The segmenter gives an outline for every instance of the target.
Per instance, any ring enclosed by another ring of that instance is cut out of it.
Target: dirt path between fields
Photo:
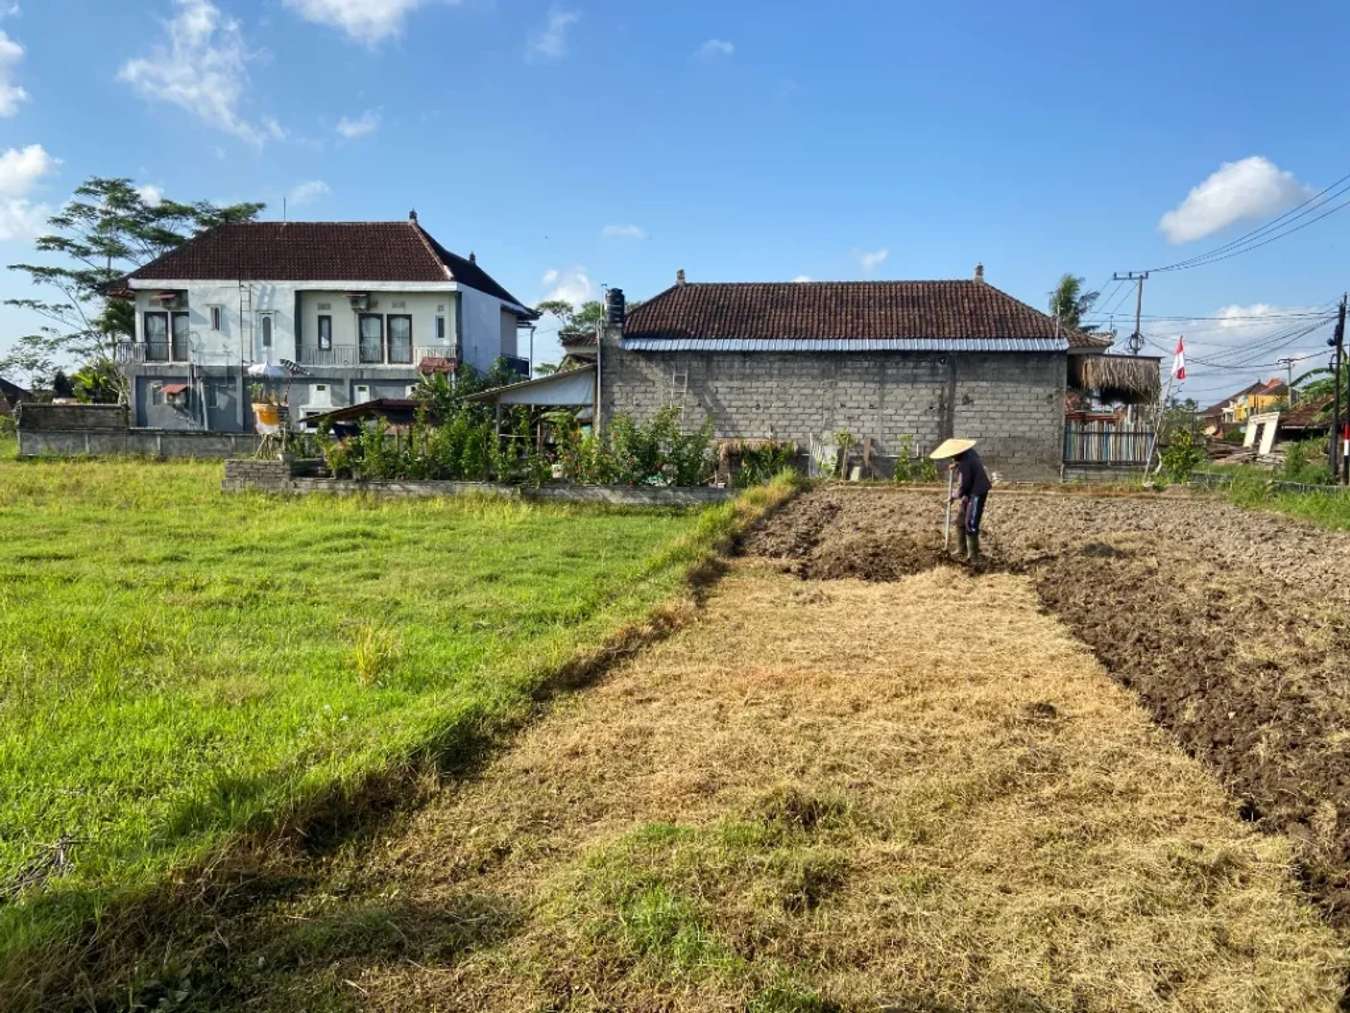
[[[1334,1009],[1346,958],[1291,876],[1292,845],[1240,821],[1236,803],[1041,606],[1032,578],[1010,572],[970,576],[949,566],[872,581],[798,577],[829,534],[806,532],[789,552],[794,519],[814,511],[835,521],[853,507],[805,497],[750,543],[782,561],[742,560],[710,593],[702,618],[582,692],[563,700],[482,771],[380,834],[329,857],[303,890],[221,922],[179,983],[194,1005],[252,1009],[603,1010],[1205,1010]],[[920,554],[932,548],[917,525],[907,536]]]

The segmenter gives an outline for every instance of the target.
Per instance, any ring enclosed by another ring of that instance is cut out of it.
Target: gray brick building
[[[974,280],[817,283],[686,283],[681,272],[675,285],[623,316],[620,309],[598,340],[599,406],[603,421],[622,413],[644,420],[670,404],[681,408],[687,428],[711,421],[717,438],[789,438],[804,448],[846,430],[860,440],[869,438],[886,468],[909,436],[913,453],[923,453],[952,435],[978,439],[985,462],[1009,480],[1055,480],[1061,474],[1069,356],[1102,354],[1108,340],[1059,327],[1059,322],[986,283],[978,267]],[[568,346],[573,358],[588,358],[585,348]]]

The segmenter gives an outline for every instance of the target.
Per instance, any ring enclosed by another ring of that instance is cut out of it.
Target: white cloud
[[[585,268],[579,265],[563,269],[550,269],[542,276],[542,285],[546,288],[545,300],[564,300],[576,307],[596,297],[596,288]]]
[[[119,78],[133,86],[145,99],[170,103],[191,112],[211,126],[259,147],[267,138],[277,139],[285,133],[270,117],[258,125],[245,118],[239,108],[248,83],[247,64],[251,58],[238,21],[224,16],[210,0],[174,0],[175,15],[166,23],[167,43],[154,46],[149,56],[129,60],[119,71]]]
[[[145,204],[151,207],[157,207],[163,200],[163,192],[161,188],[152,184],[146,184],[135,189],[137,193]]]
[[[284,0],[285,5],[304,19],[342,31],[355,41],[373,45],[400,32],[407,15],[425,4],[426,0]]]
[[[527,47],[527,59],[532,61],[541,60],[558,60],[566,54],[568,30],[581,18],[580,12],[565,10],[555,6],[550,11],[545,27],[531,37]]]
[[[41,231],[52,209],[44,204],[34,204],[28,197],[38,182],[60,164],[58,160],[49,155],[41,145],[33,144],[21,149],[10,148],[0,154],[0,240],[30,239]]]
[[[339,119],[336,129],[339,134],[350,141],[373,133],[379,127],[379,114],[374,110],[367,110],[354,119],[344,116]]]
[[[855,251],[854,255],[858,262],[863,273],[868,274],[874,273],[889,256],[889,251],[886,247],[873,251],[865,251],[861,250]]]
[[[808,283],[813,281],[812,277],[804,274],[802,274],[790,279],[794,283]]]
[[[29,98],[28,93],[12,80],[18,63],[22,60],[25,51],[21,45],[9,37],[4,31],[0,31],[0,117],[10,117],[16,114],[20,104]]]
[[[647,233],[639,226],[635,224],[622,225],[605,225],[601,232],[602,238],[617,239],[647,239]]]
[[[331,193],[331,187],[325,182],[321,180],[310,180],[297,185],[288,193],[288,203],[297,207],[301,207],[319,200]]]
[[[1261,218],[1280,213],[1312,194],[1312,190],[1263,156],[1251,156],[1235,162],[1227,162],[1192,190],[1177,207],[1163,215],[1159,222],[1159,228],[1170,242],[1177,244],[1200,239],[1240,221]]]
[[[0,196],[8,197],[23,196],[29,193],[38,180],[53,170],[59,163],[39,144],[32,144],[22,149],[11,148],[0,154]]]
[[[700,58],[706,60],[712,60],[720,58],[728,58],[734,55],[735,47],[733,43],[722,39],[710,38],[699,47],[696,54]]]

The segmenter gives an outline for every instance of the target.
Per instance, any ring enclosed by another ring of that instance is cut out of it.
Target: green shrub
[[[905,435],[900,440],[893,477],[893,481],[898,484],[914,482],[936,482],[938,475],[937,463],[926,456],[915,456],[913,452],[913,436]]]
[[[1328,484],[1332,479],[1327,454],[1327,441],[1323,438],[1314,438],[1285,445],[1285,461],[1279,475],[1283,480],[1311,484]]]
[[[732,477],[732,484],[738,488],[746,488],[768,482],[785,471],[793,469],[798,455],[798,445],[792,441],[767,441],[761,444],[739,448],[739,465]]]
[[[1205,457],[1204,448],[1197,444],[1194,434],[1188,428],[1179,428],[1173,432],[1167,445],[1161,454],[1161,464],[1163,472],[1172,482],[1184,482]]]

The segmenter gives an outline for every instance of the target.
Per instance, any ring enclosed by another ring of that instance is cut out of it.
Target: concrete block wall
[[[692,430],[711,418],[716,438],[790,438],[806,448],[812,435],[832,441],[833,433],[845,429],[858,438],[872,437],[878,458],[893,458],[908,435],[915,453],[926,453],[951,434],[978,439],[985,463],[1009,480],[1057,480],[1061,466],[1067,365],[1063,353],[775,353],[695,352],[649,353],[625,351],[607,336],[601,366],[602,414],[606,420],[621,412],[644,422],[668,404],[684,404],[686,426]]]
[[[277,459],[226,459],[224,467],[224,476],[222,480],[222,490],[229,492],[252,490],[271,492],[289,492],[292,479],[292,468],[290,462]]]
[[[128,428],[128,408],[121,405],[61,404],[22,402],[17,413],[17,424],[20,429],[31,431],[122,431]]]

